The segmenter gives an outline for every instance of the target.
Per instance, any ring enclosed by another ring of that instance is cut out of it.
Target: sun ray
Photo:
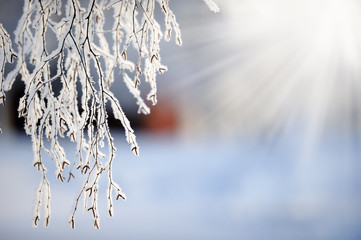
[[[287,135],[289,131],[299,128],[306,146],[315,144],[323,135],[345,130],[345,138],[360,132],[360,126],[361,62],[361,2],[354,0],[312,0],[300,1],[278,0],[230,0],[220,3],[221,13],[206,25],[204,21],[198,25],[184,27],[183,36],[203,36],[185,42],[185,48],[190,52],[188,56],[178,56],[174,59],[187,59],[190,55],[194,61],[188,73],[184,73],[173,89],[185,89],[183,98],[192,101],[192,109],[187,126],[191,132],[202,132],[206,134],[210,132],[234,136],[245,135]]]

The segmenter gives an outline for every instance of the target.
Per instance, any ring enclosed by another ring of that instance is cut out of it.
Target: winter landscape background
[[[113,126],[118,151],[113,175],[127,195],[127,201],[115,201],[114,217],[109,218],[105,206],[105,195],[100,194],[100,230],[94,230],[89,212],[77,212],[76,230],[72,230],[68,223],[72,205],[82,183],[77,179],[71,183],[62,183],[56,180],[49,160],[49,177],[52,189],[52,218],[49,228],[32,228],[32,214],[36,188],[41,177],[31,164],[33,156],[30,138],[17,131],[13,114],[14,102],[0,107],[0,121],[3,133],[0,137],[0,190],[0,239],[173,239],[328,239],[356,240],[361,238],[361,116],[360,112],[361,88],[361,38],[359,32],[361,25],[361,1],[297,1],[275,0],[239,1],[235,0],[219,1],[221,12],[217,14],[210,12],[202,1],[173,1],[171,5],[182,29],[184,46],[178,47],[171,43],[163,43],[161,54],[170,71],[159,77],[159,105],[153,108],[151,116],[137,116],[134,101],[130,95],[119,90],[119,95],[124,103],[127,114],[134,122],[141,153],[140,157],[133,157],[124,139],[123,129]],[[22,2],[2,0],[0,4],[0,21],[11,34],[21,13]],[[64,145],[70,160],[75,146],[64,140]]]

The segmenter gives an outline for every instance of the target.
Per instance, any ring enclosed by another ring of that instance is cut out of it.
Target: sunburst
[[[326,133],[335,133],[350,136],[358,132],[361,117],[360,112],[361,76],[361,2],[356,0],[311,0],[301,1],[279,0],[229,0],[219,4],[222,11],[217,15],[213,15],[198,24],[183,26],[184,39],[185,48],[191,50],[181,60],[188,63],[190,56],[193,61],[190,72],[182,74],[179,87],[187,86],[182,92],[187,100],[187,111],[193,109],[189,115],[187,127],[190,131],[208,133],[216,131],[222,135],[243,136],[281,136],[295,130],[302,132],[302,136],[309,142],[317,140]]]

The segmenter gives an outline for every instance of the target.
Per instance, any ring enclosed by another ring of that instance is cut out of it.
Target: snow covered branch
[[[113,115],[122,125],[131,150],[135,155],[139,155],[139,149],[133,129],[122,108],[121,104],[110,88],[116,79],[122,79],[137,102],[139,113],[147,114],[151,111],[141,96],[139,86],[143,81],[151,85],[147,98],[153,105],[157,103],[157,91],[156,76],[165,72],[168,68],[162,64],[159,44],[162,39],[169,41],[174,37],[176,44],[182,45],[180,29],[175,17],[169,6],[169,0],[91,0],[86,2],[77,0],[40,0],[25,2],[22,16],[15,32],[15,42],[18,48],[16,52],[11,48],[12,44],[9,35],[0,24],[0,103],[5,104],[5,92],[10,89],[19,74],[25,85],[25,90],[18,109],[19,116],[25,119],[25,131],[32,139],[34,155],[33,165],[41,174],[34,214],[34,225],[37,226],[40,219],[44,218],[44,225],[48,226],[50,219],[50,183],[47,177],[47,170],[42,157],[44,153],[50,156],[56,166],[56,178],[62,182],[75,177],[75,170],[86,176],[76,200],[69,222],[73,229],[75,225],[75,214],[78,208],[80,198],[84,196],[84,208],[93,214],[95,228],[99,228],[98,198],[99,180],[104,172],[108,180],[107,195],[109,216],[113,216],[113,191],[116,199],[126,198],[118,184],[112,178],[112,165],[115,158],[116,147],[108,125],[107,107],[111,107]],[[60,143],[60,138],[67,138],[76,143],[76,156],[74,161],[69,161],[63,148]],[[156,9],[163,12],[165,29],[164,32],[154,16]],[[17,57],[15,68],[5,76],[4,71],[5,65],[12,62]],[[106,30],[105,25],[108,11],[113,13],[111,20],[114,25]],[[218,9],[211,0],[205,0],[212,10]],[[129,51],[137,56],[135,61],[128,60]],[[43,203],[45,209],[42,217],[39,208]],[[108,147],[107,154],[100,152],[106,146]],[[55,83],[61,86],[59,90],[54,88]],[[49,41],[48,36],[53,36],[55,40]],[[68,167],[67,176],[63,173]]]

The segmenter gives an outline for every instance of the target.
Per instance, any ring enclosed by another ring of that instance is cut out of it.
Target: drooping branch
[[[75,228],[75,215],[79,205],[80,197],[84,198],[84,208],[92,213],[95,228],[100,228],[98,206],[99,179],[105,171],[108,181],[106,196],[109,216],[113,216],[113,190],[117,198],[127,199],[112,175],[112,166],[115,159],[116,148],[109,128],[107,107],[110,106],[113,115],[122,125],[131,150],[136,156],[140,153],[134,132],[121,104],[110,88],[117,79],[122,79],[129,91],[134,97],[138,106],[138,113],[149,114],[150,110],[143,98],[139,88],[142,82],[149,83],[150,90],[146,97],[154,106],[157,102],[157,89],[156,76],[165,72],[168,68],[161,63],[160,42],[163,39],[170,41],[173,32],[176,44],[182,45],[180,29],[175,17],[169,6],[169,0],[90,0],[86,2],[75,0],[38,0],[25,2],[22,16],[15,32],[15,42],[18,48],[15,53],[9,35],[0,23],[0,103],[5,104],[5,92],[10,89],[19,74],[25,85],[24,95],[20,100],[18,110],[19,116],[25,119],[25,131],[32,139],[34,155],[33,165],[42,175],[36,196],[34,216],[34,225],[37,226],[40,219],[44,216],[44,225],[48,226],[50,219],[50,183],[46,176],[47,171],[43,159],[43,154],[48,155],[56,166],[55,177],[62,182],[65,180],[64,172],[69,165],[68,182],[76,176],[75,170],[85,175],[85,179],[77,196],[69,222],[72,228]],[[60,142],[61,137],[76,143],[76,155],[74,161],[69,161]],[[157,3],[164,16],[164,32],[156,19],[155,14]],[[13,63],[14,56],[18,58],[12,70],[5,76],[5,63]],[[110,29],[105,29],[105,22],[109,17],[114,24]],[[136,61],[130,61],[127,57],[136,53]],[[43,202],[45,210],[42,217],[39,210]],[[49,40],[47,36],[55,36],[56,40]],[[107,155],[101,151],[108,146]],[[60,88],[54,89],[55,82]],[[111,17],[107,12],[114,12]],[[209,0],[207,4],[214,7]]]

